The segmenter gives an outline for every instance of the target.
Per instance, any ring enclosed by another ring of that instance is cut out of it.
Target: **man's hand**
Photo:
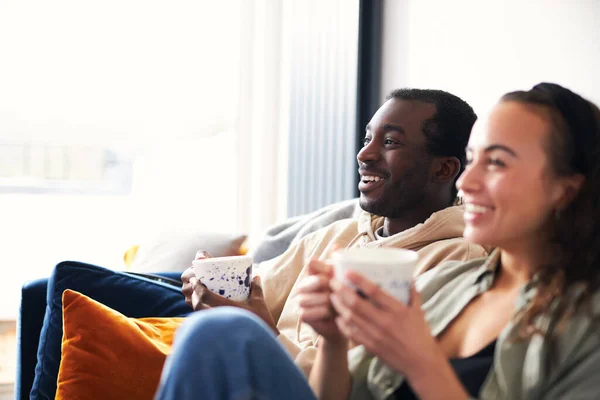
[[[194,292],[192,285],[192,280],[197,280],[196,277],[194,268],[195,267],[191,266],[183,272],[181,276],[182,284],[182,292],[185,298],[185,302],[196,311],[198,310],[193,306],[192,296]],[[212,255],[206,251],[200,249],[196,254],[195,260],[198,260],[208,258],[212,258]]]
[[[209,290],[196,277],[193,265],[183,272],[181,277],[182,283],[182,291],[186,302],[195,312],[213,307],[226,306],[230,306],[242,308],[252,312],[262,319],[278,335],[279,333],[276,324],[265,302],[262,287],[258,276],[253,279],[248,300],[241,302],[233,301],[213,293]],[[207,251],[198,251],[196,255],[196,260],[208,258],[213,258]]]
[[[191,304],[194,310],[201,310],[213,307],[226,306],[231,306],[245,309],[253,313],[259,317],[278,335],[280,333],[274,320],[265,302],[262,288],[259,276],[254,277],[251,286],[250,294],[248,300],[241,302],[230,300],[214,293],[209,290],[195,276],[189,280],[192,291],[191,300]]]

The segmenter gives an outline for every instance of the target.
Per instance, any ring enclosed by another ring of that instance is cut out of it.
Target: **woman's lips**
[[[494,211],[494,207],[486,205],[479,204],[473,203],[466,203],[465,205],[464,220],[467,222],[475,223],[483,220],[487,217]]]

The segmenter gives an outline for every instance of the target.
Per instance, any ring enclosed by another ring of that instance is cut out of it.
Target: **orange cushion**
[[[58,385],[56,399],[121,399],[140,400],[145,399],[152,400],[158,386],[161,372],[166,356],[170,351],[175,331],[183,323],[183,318],[147,318],[139,319],[129,318],[78,292],[67,290],[63,294],[63,329],[62,356],[58,378]]]

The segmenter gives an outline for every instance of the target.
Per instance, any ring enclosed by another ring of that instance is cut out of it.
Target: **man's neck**
[[[405,216],[394,218],[385,218],[383,226],[383,236],[386,237],[391,236],[404,231],[424,222],[435,212],[442,210],[440,209],[432,209],[428,208],[426,209],[414,210],[407,212]]]

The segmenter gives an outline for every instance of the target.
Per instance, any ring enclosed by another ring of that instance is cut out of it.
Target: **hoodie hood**
[[[352,241],[351,245],[358,245],[362,247],[400,247],[413,250],[417,250],[433,242],[442,240],[462,237],[465,226],[463,218],[464,206],[451,206],[432,214],[426,221],[406,230],[385,238],[376,239],[375,232],[383,226],[385,218],[363,211],[358,217],[358,236]]]

